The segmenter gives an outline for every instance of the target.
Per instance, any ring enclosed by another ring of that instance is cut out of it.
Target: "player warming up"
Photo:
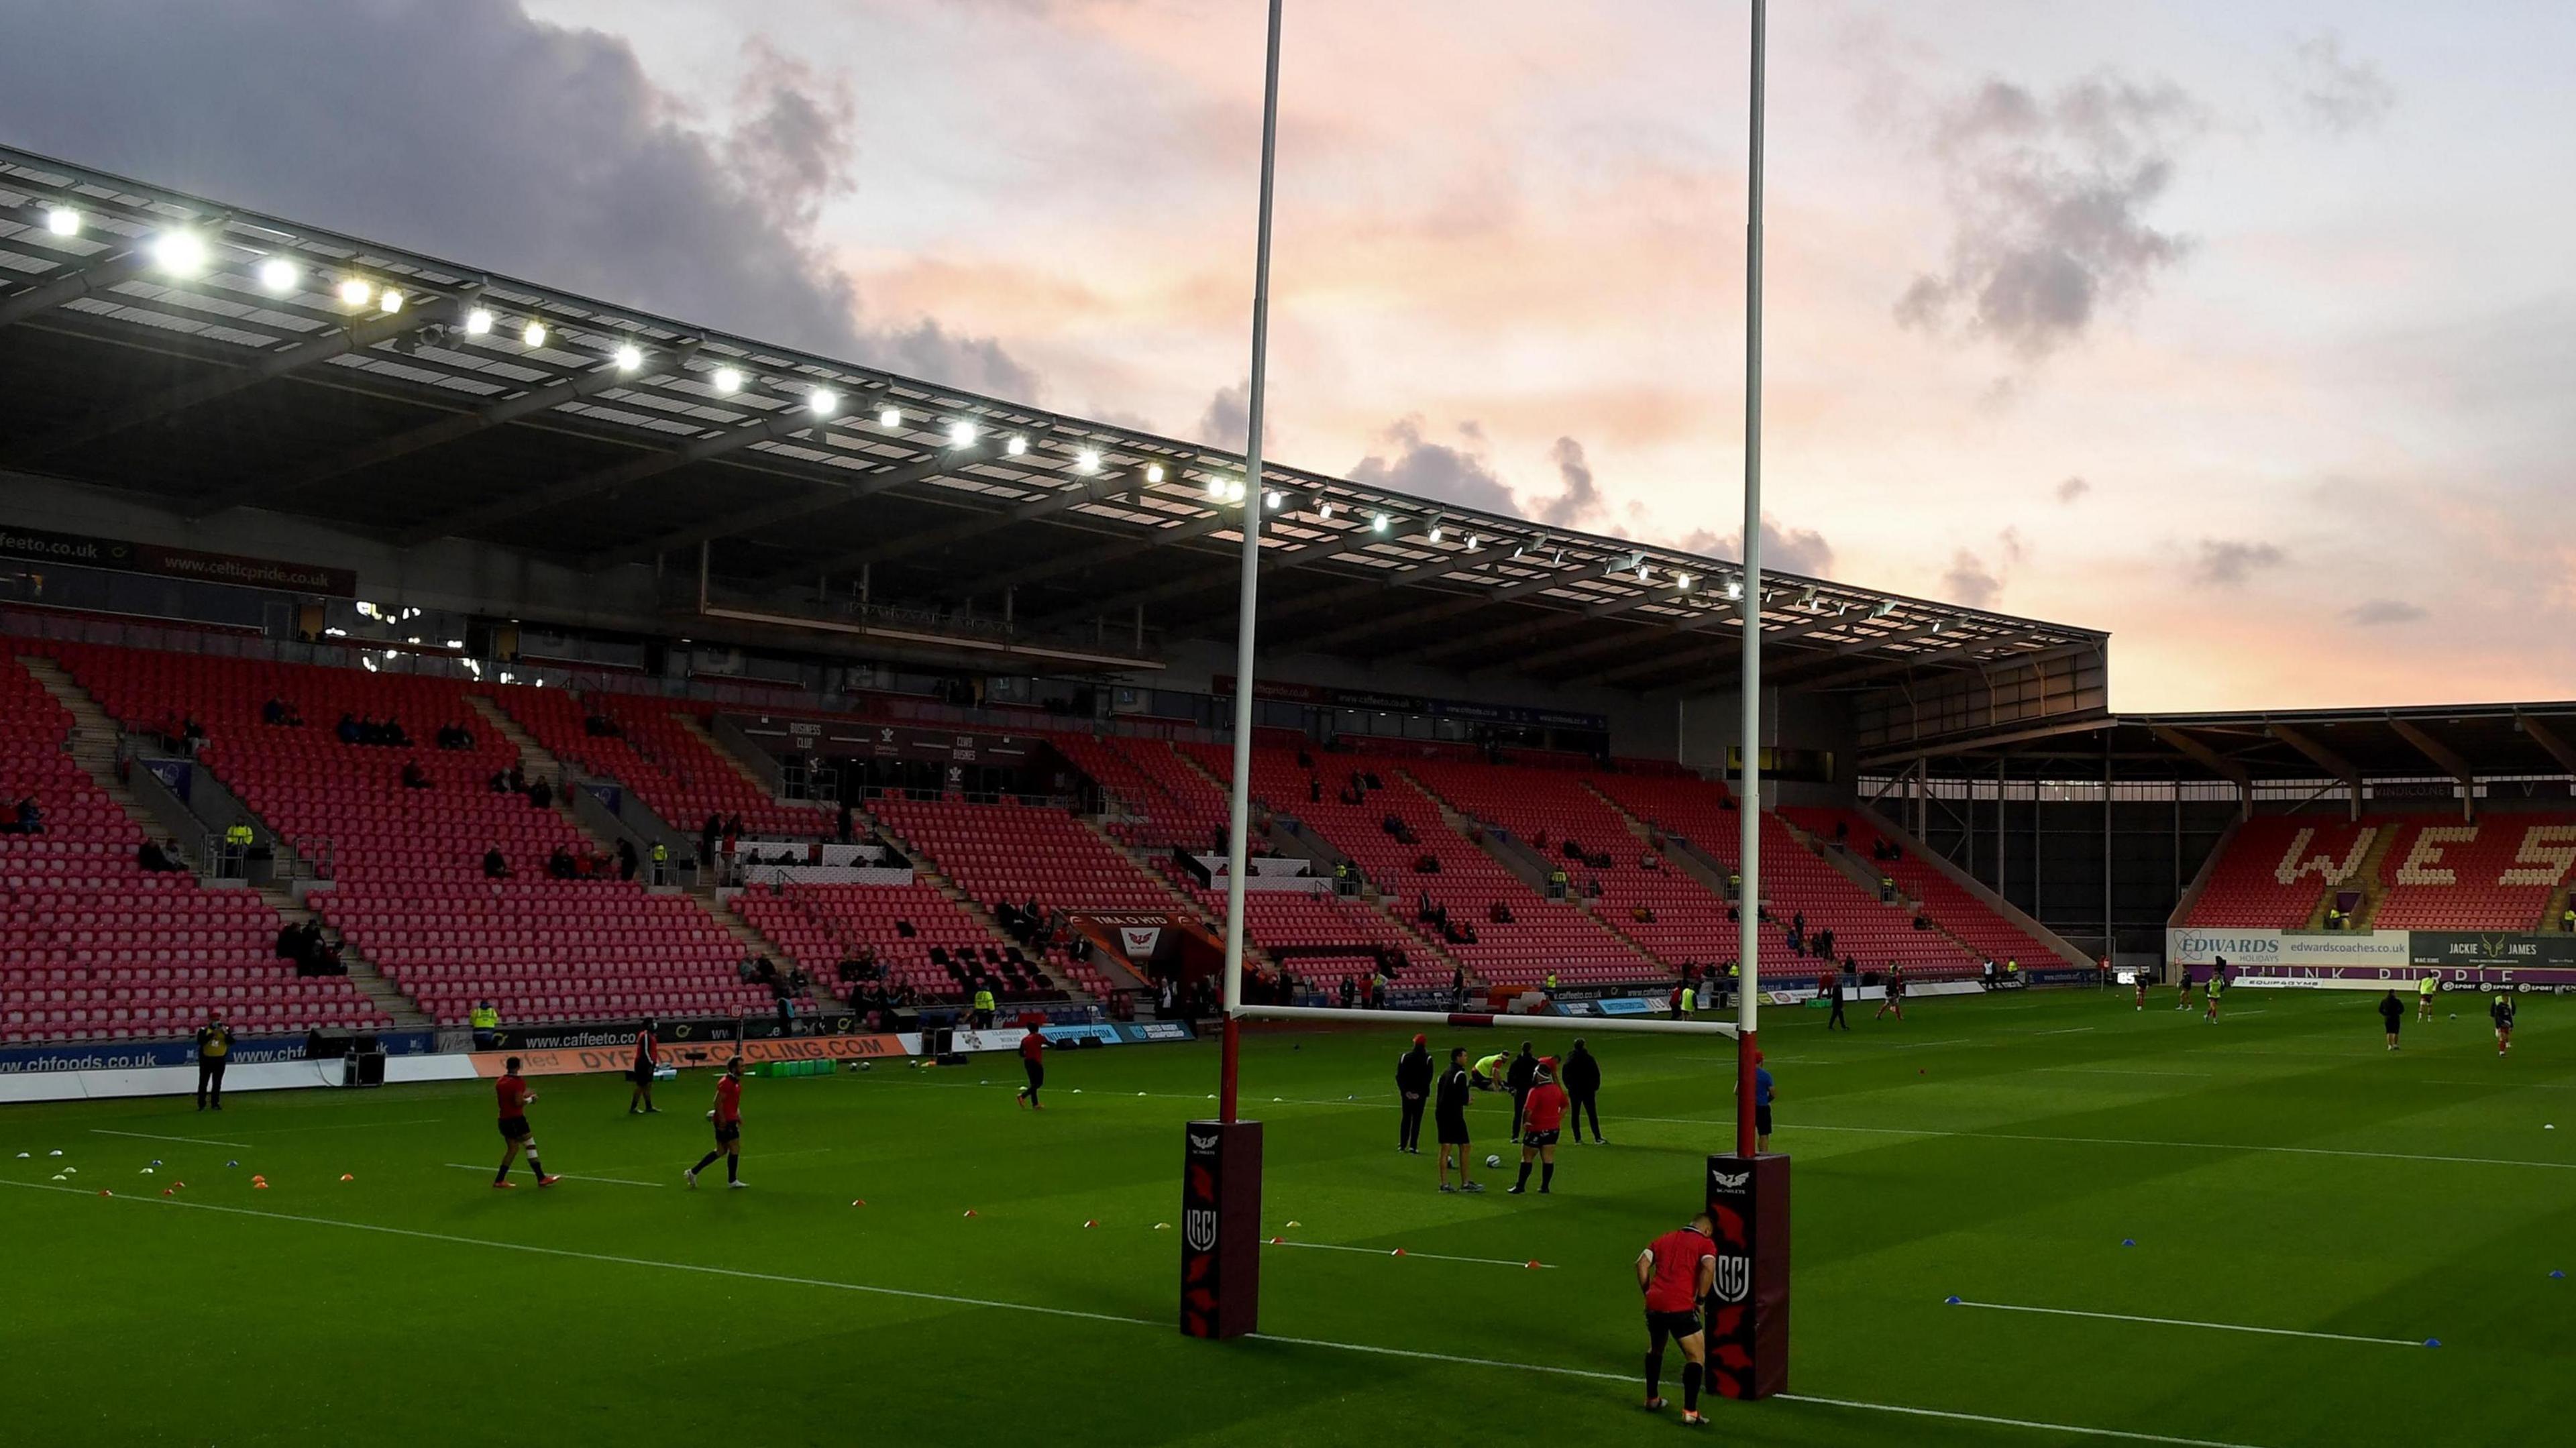
[[[560,1178],[544,1173],[525,1112],[537,1098],[520,1076],[521,1059],[514,1056],[505,1061],[505,1072],[496,1084],[499,1131],[507,1144],[492,1186],[499,1189],[513,1188],[516,1184],[508,1179],[511,1166],[523,1151],[531,1171],[541,1188],[554,1186]]]
[[[2500,992],[2495,996],[2490,1008],[2500,1059],[2510,1052],[2517,1005],[2509,994]]]
[[[1427,1048],[1427,1037],[1418,1033],[1413,1037],[1410,1048],[1398,1058],[1394,1080],[1400,1097],[1399,1154],[1419,1154],[1419,1137],[1434,1080],[1434,1064]]]
[[[1683,1370],[1684,1423],[1696,1426],[1708,1422],[1696,1409],[1704,1374],[1704,1342],[1698,1304],[1714,1290],[1715,1258],[1712,1218],[1705,1212],[1695,1215],[1687,1226],[1656,1237],[1636,1260],[1635,1273],[1643,1296],[1649,1347],[1644,1357],[1645,1409],[1659,1412],[1667,1403],[1659,1393],[1666,1340],[1677,1341],[1686,1360]]]
[[[2430,1023],[2434,1018],[2434,1012],[2439,983],[2437,975],[2429,972],[2419,980],[2417,987],[2417,1021]]]
[[[694,1188],[699,1174],[722,1155],[727,1163],[728,1187],[738,1189],[747,1185],[739,1180],[740,1121],[739,1105],[741,1090],[743,1059],[738,1054],[728,1060],[724,1073],[716,1083],[713,1107],[707,1115],[713,1124],[715,1145],[696,1165],[683,1174],[688,1187]]]
[[[1545,1195],[1551,1192],[1557,1145],[1569,1098],[1557,1081],[1557,1063],[1554,1058],[1542,1058],[1536,1062],[1532,1084],[1523,1104],[1523,1131],[1518,1179],[1509,1194],[1524,1194],[1535,1157],[1542,1165],[1540,1192]]]
[[[2376,1008],[2383,1019],[2386,1038],[2386,1049],[2392,1052],[2399,1050],[2400,1029],[2405,1016],[2405,1009],[2395,990],[2391,989]]]
[[[1469,1137],[1466,1114],[1471,1088],[1464,1047],[1451,1049],[1448,1068],[1437,1083],[1434,1107],[1435,1131],[1439,1152],[1439,1191],[1479,1193],[1484,1189],[1469,1177]],[[1447,1176],[1454,1155],[1460,1181],[1453,1187]]]
[[[628,1114],[659,1114],[652,1101],[654,1073],[658,1065],[657,1021],[648,1018],[639,1030],[635,1044],[635,1054],[630,1073],[632,1084]]]
[[[1883,1001],[1873,1020],[1882,1019],[1892,1010],[1900,1023],[1904,1020],[1903,1007],[1905,985],[1902,965],[1891,964],[1885,976]]]
[[[2226,968],[2223,961],[2214,967],[2204,987],[2206,1004],[2205,1023],[2216,1024],[2219,1019],[2221,998],[2225,982]]]
[[[1016,1093],[1016,1099],[1033,1110],[1043,1110],[1038,1094],[1044,1083],[1045,1068],[1043,1057],[1045,1038],[1040,1031],[1032,1029],[1025,1033],[1018,1047],[1028,1084]]]

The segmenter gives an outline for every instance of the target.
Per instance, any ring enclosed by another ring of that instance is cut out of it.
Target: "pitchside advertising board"
[[[1709,1385],[1719,1396],[1738,1399],[1768,1397],[1786,1391],[1789,1342],[1790,1226],[1790,1159],[1783,1155],[1738,1156],[1712,1155],[1706,1159],[1706,1204],[1714,1224],[1715,1282],[1703,1308]]]
[[[2168,931],[2168,959],[2181,968],[2208,967],[2225,958],[2232,982],[2242,986],[2377,991],[2413,985],[2428,973],[2436,976],[2445,990],[2576,991],[2576,935],[2499,932],[2384,931],[2343,933],[2260,930],[2213,931],[2178,929]]]

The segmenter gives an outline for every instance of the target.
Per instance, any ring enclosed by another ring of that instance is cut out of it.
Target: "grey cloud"
[[[1763,569],[1766,573],[1779,572],[1819,578],[1830,576],[1835,552],[1827,539],[1817,530],[1786,527],[1766,514],[1762,526]],[[1678,549],[1708,557],[1740,561],[1743,557],[1743,537],[1741,529],[1723,536],[1705,528],[1692,531],[1674,542]]]
[[[2394,86],[2373,62],[2347,56],[2339,35],[2323,33],[2294,42],[2293,67],[2289,82],[2291,104],[2302,120],[2324,133],[2340,138],[2377,125],[2394,109],[2399,96]]]
[[[1424,420],[1418,415],[1407,415],[1385,431],[1386,455],[1370,454],[1349,469],[1351,480],[1432,498],[1504,516],[1521,516],[1521,510],[1513,495],[1480,454],[1428,440],[1423,433]]]
[[[2054,493],[2060,504],[2072,504],[2091,492],[2091,484],[2082,476],[2070,476],[2056,485]]]
[[[2255,572],[2279,566],[2287,557],[2283,550],[2271,543],[2230,540],[2202,539],[2191,572],[2196,581],[2215,586],[2235,587],[2247,582]]]
[[[800,67],[769,57],[736,129],[714,137],[675,122],[688,106],[654,87],[622,40],[535,22],[514,0],[239,0],[223,5],[170,5],[152,0],[0,1],[0,133],[33,149],[787,345],[926,375],[959,387],[1032,397],[1038,380],[993,340],[961,337],[930,320],[908,325],[865,322],[853,281],[824,254],[810,227],[821,206],[848,187],[855,137],[850,102]]]
[[[1965,607],[1983,609],[1995,607],[2001,596],[2004,581],[1976,554],[1963,548],[1955,551],[1951,563],[1941,576],[1941,586],[1944,596]]]
[[[1991,80],[1947,109],[1932,144],[1943,169],[1953,227],[1946,267],[1917,277],[1894,304],[1900,326],[1998,343],[2027,363],[2080,340],[2103,309],[2143,294],[2157,274],[2179,263],[2189,253],[2189,239],[2150,224],[2146,215],[2173,184],[2175,150],[2202,127],[2201,107],[2171,83],[2140,84],[2107,73],[2076,82],[2045,98],[2010,81]]]
[[[2419,622],[2429,617],[2429,612],[2421,606],[2404,600],[2373,598],[2343,611],[2343,616],[2351,623],[2365,627],[2393,625]]]
[[[1209,446],[1238,453],[1246,449],[1249,436],[1250,384],[1247,380],[1218,389],[1196,423],[1193,437]],[[1265,454],[1277,435],[1265,418],[1264,440]]]
[[[1581,443],[1568,436],[1560,436],[1551,447],[1551,459],[1558,471],[1562,489],[1556,497],[1540,505],[1536,515],[1539,521],[1562,527],[1578,526],[1603,512],[1604,503]]]

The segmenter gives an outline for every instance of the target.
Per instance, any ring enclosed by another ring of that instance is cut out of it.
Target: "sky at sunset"
[[[2576,698],[2576,243],[2576,5],[2470,0],[2452,4],[1786,0],[1772,14],[1765,452],[1773,563],[1873,587],[2113,630],[2114,705],[2127,710]],[[1172,435],[1240,445],[1259,123],[1262,6],[1254,0],[763,0],[758,5],[674,0],[0,0],[0,140],[681,316]],[[1733,554],[1740,504],[1746,11],[1729,3],[1288,0],[1268,444],[1278,460],[1582,528]]]

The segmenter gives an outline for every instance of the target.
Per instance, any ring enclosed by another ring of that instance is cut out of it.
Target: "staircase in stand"
[[[2303,927],[2312,931],[2325,929],[2325,913],[2341,890],[2354,889],[2361,897],[2346,927],[2353,931],[2368,931],[2386,892],[2383,874],[2385,860],[2393,851],[2396,839],[2403,831],[2399,825],[2384,823],[2376,826],[2376,832],[2353,876],[2341,885],[2326,884]],[[2549,920],[2554,923],[2557,906],[2553,905]]]
[[[918,881],[930,884],[984,930],[991,941],[1002,947],[1019,947],[1026,958],[1031,953],[1006,931],[989,909],[939,868],[929,855],[880,818],[861,816],[869,821],[865,826],[908,858]],[[1049,986],[1064,993],[1071,1000],[1084,1003],[1093,1000],[1091,993],[1071,980],[1060,978],[1043,958],[1030,958],[1030,964]]]
[[[349,982],[392,1019],[396,1030],[433,1030],[437,1024],[383,974],[337,930],[285,888],[274,884],[257,887],[258,895],[290,925],[319,922],[322,939],[338,948]]]

